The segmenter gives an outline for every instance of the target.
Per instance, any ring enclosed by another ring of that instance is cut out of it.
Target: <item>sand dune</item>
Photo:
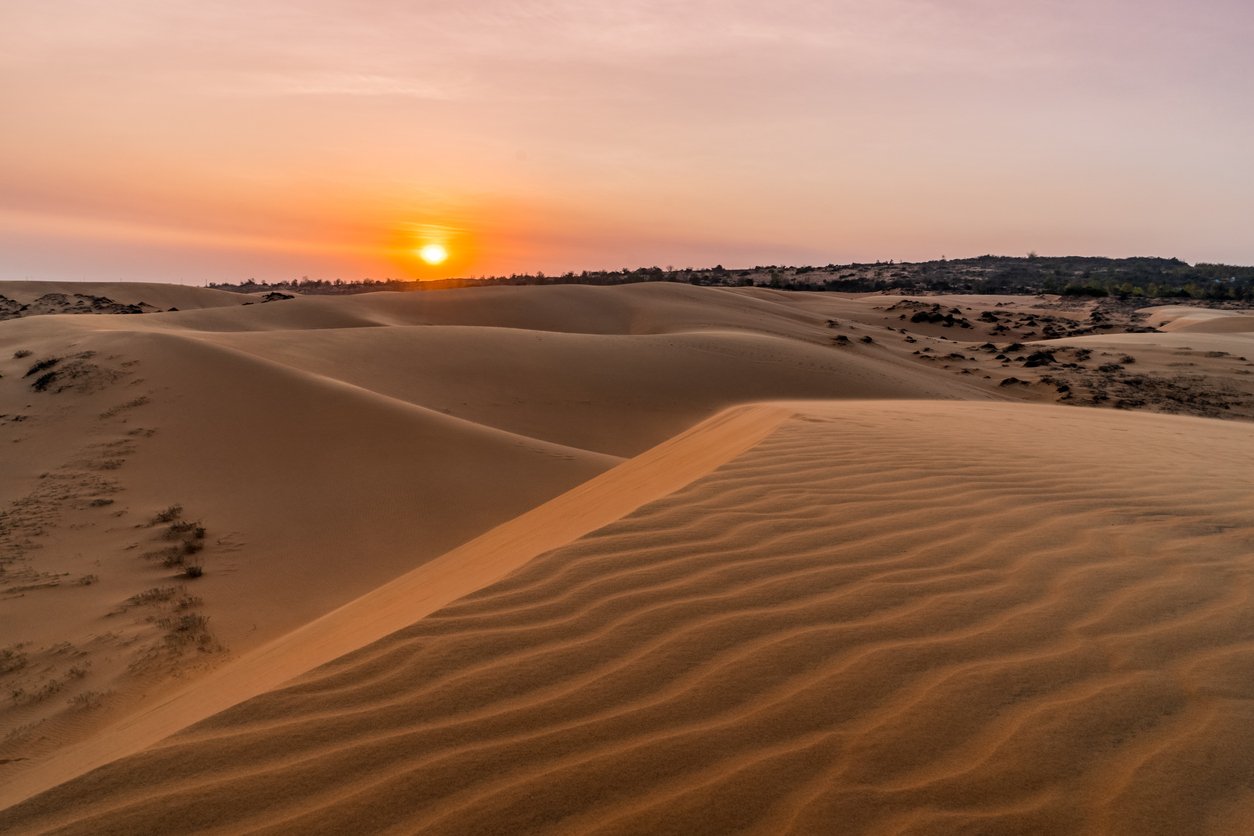
[[[1,649],[21,664],[5,683],[17,696],[4,707],[0,758],[35,758],[163,694],[155,678],[192,675],[311,620],[616,464],[619,459],[505,432],[199,341],[161,333],[105,332],[78,336],[70,351],[26,339],[34,357],[91,355],[87,360],[64,360],[57,368],[74,366],[65,391],[33,392],[18,374],[0,397],[0,413],[24,419],[3,422],[6,512],[0,526]],[[206,573],[192,584],[183,575],[181,548],[186,540]],[[175,531],[184,521],[206,532],[198,543]],[[177,505],[183,518],[154,526],[154,516]],[[48,619],[49,608],[66,610],[62,618]],[[35,328],[38,317],[12,324]]]
[[[0,281],[0,295],[27,305],[46,294],[63,294],[69,296],[80,294],[103,297],[125,304],[147,304],[163,311],[173,307],[184,309],[239,306],[251,300],[248,296],[214,289],[172,284],[131,282],[57,282],[35,281]]]
[[[137,751],[197,721],[409,625],[443,605],[491,583],[545,551],[567,543],[626,514],[650,500],[668,494],[752,446],[791,414],[785,407],[759,406],[731,410],[521,516],[410,572],[203,677],[192,686],[162,697],[158,702],[109,729],[109,734],[63,751],[3,787],[3,797],[17,798],[59,783],[127,753]]]
[[[1254,332],[1254,317],[1247,311],[1204,309],[1187,306],[1163,306],[1153,310],[1149,320],[1155,326],[1168,332],[1213,333]]]
[[[175,319],[183,326],[209,331],[262,330],[298,327],[341,327],[413,325],[464,325],[585,334],[654,334],[699,330],[732,330],[791,335],[822,320],[809,304],[798,308],[787,293],[657,283],[614,287],[562,286],[528,288],[494,287],[408,293],[372,293],[340,297],[307,297],[280,304],[255,305],[248,311],[187,311]]]
[[[394,828],[427,832],[537,831],[626,832],[1237,832],[1251,809],[1248,660],[1254,657],[1250,554],[1254,541],[1254,438],[1246,425],[1046,407],[924,403],[793,405],[798,414],[748,452],[705,477],[382,640],[168,740],[0,814],[5,827],[94,833],[216,828],[295,832]]]
[[[504,288],[275,300],[145,284],[25,288],[27,295],[76,291],[181,310],[139,315],[33,315],[0,323],[0,673],[11,699],[0,710],[0,808],[0,831],[372,830],[648,832],[965,832],[1243,832],[1254,811],[1242,757],[1253,629],[1248,621],[1252,442],[1248,424],[1037,405],[1056,402],[1254,418],[1254,343],[1240,313],[1174,306],[1139,314],[1089,301],[1017,297],[888,297],[650,284],[620,287]],[[1169,333],[1117,333],[1147,317]]]
[[[517,329],[458,326],[399,326],[386,328],[321,330],[315,333],[282,331],[214,335],[214,342],[396,398],[526,436],[618,456],[632,456],[731,404],[778,398],[986,398],[991,396],[969,382],[943,379],[885,352],[839,353],[826,346],[757,334],[725,331],[643,336],[548,333]]]
[[[90,737],[164,697],[163,679],[193,679],[360,596],[735,403],[781,397],[991,397],[970,381],[946,380],[878,345],[845,352],[824,344],[826,327],[816,313],[798,314],[793,306],[755,302],[737,315],[754,328],[713,330],[631,335],[463,325],[397,325],[426,294],[377,294],[362,301],[299,299],[248,306],[139,315],[36,316],[4,322],[0,335],[0,453],[6,478],[0,481],[0,649],[5,688],[17,696],[0,710],[0,783],[75,740]],[[700,288],[613,288],[574,296],[607,311],[619,306],[654,332],[694,322]],[[519,316],[556,322],[579,288],[504,288]],[[483,317],[474,298],[463,293],[442,308],[446,319]],[[188,319],[211,315],[236,326],[207,331]],[[30,370],[49,361],[51,380],[36,392]],[[713,293],[711,309],[732,308],[739,297]],[[189,560],[205,571],[193,584],[182,573]],[[177,505],[181,518],[157,524],[157,515]],[[131,287],[91,289],[126,299]],[[64,618],[47,619],[50,606],[67,610]]]

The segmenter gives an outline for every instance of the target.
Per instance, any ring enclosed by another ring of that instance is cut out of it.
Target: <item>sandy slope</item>
[[[1165,306],[1154,309],[1148,321],[1160,329],[1171,332],[1179,331],[1195,333],[1227,333],[1254,332],[1254,317],[1247,311],[1201,309],[1187,306]]]
[[[0,323],[0,586],[0,676],[9,699],[0,705],[0,785],[72,741],[86,738],[165,698],[168,680],[189,680],[290,632],[735,403],[781,397],[994,397],[972,381],[939,377],[885,344],[838,350],[829,345],[823,314],[764,293],[763,299],[687,288],[503,288],[488,296],[425,294],[376,294],[359,300],[311,299],[147,315],[37,316]],[[386,324],[436,317],[452,323],[498,317],[511,326]],[[55,358],[53,382],[36,392],[30,370]],[[185,546],[206,573],[193,581],[182,576]],[[155,523],[158,513],[181,505],[180,519]],[[205,538],[193,542],[175,527],[203,528]],[[125,299],[129,287],[91,289]],[[568,331],[532,330],[521,326],[562,324]],[[598,316],[606,333],[586,333]]]
[[[563,545],[693,481],[761,440],[792,413],[786,408],[756,405],[727,411],[551,501],[496,528],[475,539],[197,680],[193,686],[173,692],[109,729],[108,734],[60,752],[0,789],[0,804],[51,787],[126,754],[136,752],[185,727],[409,625],[438,608],[495,581],[544,552]]]
[[[400,326],[384,328],[322,330],[314,333],[285,331],[213,335],[213,342],[490,426],[556,443],[618,456],[632,456],[729,405],[782,397],[830,398],[989,397],[973,385],[940,379],[928,370],[915,368],[885,351],[836,352],[829,346],[752,333],[722,331],[657,335],[590,335],[465,326]]]
[[[0,826],[74,833],[147,832],[211,828],[313,833],[393,827],[408,832],[640,832],[1246,832],[1254,812],[1251,665],[1254,655],[1254,436],[1247,425],[1185,418],[1018,405],[845,403],[791,405],[798,414],[745,454],[695,482],[374,644],[150,748],[0,814]]]
[[[7,702],[0,714],[19,737],[0,743],[0,758],[34,758],[142,700],[162,695],[154,680],[169,674],[185,675],[282,634],[610,467],[617,459],[508,433],[205,343],[168,334],[107,332],[78,336],[72,350],[95,352],[81,390],[33,393],[22,379],[0,381],[0,413],[26,419],[3,424],[7,507],[0,542],[4,571],[0,578],[0,645],[24,662],[4,683],[22,696]],[[192,584],[158,555],[181,541],[166,539],[167,526],[150,523],[156,513],[176,504],[208,533],[197,556],[206,573]],[[208,631],[178,629],[189,609],[208,620]],[[14,323],[22,331],[40,330],[39,317]],[[72,702],[82,693],[93,694],[91,703]]]
[[[85,292],[183,310],[145,315],[37,316],[0,323],[0,677],[11,698],[0,705],[0,806],[127,753],[140,752],[0,817],[25,830],[57,813],[82,830],[181,830],[206,815],[300,830],[363,820],[452,831],[509,822],[649,830],[691,826],[813,832],[836,820],[883,830],[1140,825],[1124,790],[1164,794],[1144,764],[1212,746],[1189,791],[1145,807],[1162,829],[1199,815],[1222,831],[1251,809],[1228,749],[1238,745],[1247,626],[1224,596],[1245,595],[1250,458],[1248,425],[1028,406],[1058,400],[1254,418],[1254,343],[1240,313],[1156,308],[1164,333],[1039,338],[1095,323],[1093,304],[1014,297],[884,297],[677,286],[501,288],[261,302],[189,287],[76,285],[28,292]],[[800,397],[829,404],[754,408],[741,436],[704,429],[633,459],[727,406]],[[616,523],[641,502],[665,496],[767,430],[783,409],[806,413],[721,471]],[[159,558],[198,524],[204,577],[191,581]],[[144,753],[161,737],[348,652],[300,686],[260,697]],[[540,557],[497,586],[473,593],[534,556],[606,523],[608,530]],[[912,321],[913,312],[936,304],[967,324]],[[1111,751],[1095,754],[1073,744],[1089,711],[1089,735]],[[34,364],[54,359],[54,377],[36,392]],[[1056,362],[1027,368],[1028,354],[1053,350]],[[1140,689],[1106,717],[1103,699]],[[149,781],[164,787],[148,802],[135,793]],[[153,517],[178,503],[173,522]]]

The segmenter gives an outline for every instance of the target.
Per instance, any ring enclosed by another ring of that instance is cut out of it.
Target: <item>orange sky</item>
[[[1254,262],[1254,107],[1254,7],[1247,2],[993,0],[830,0],[826,2],[482,2],[458,4],[394,0],[239,2],[47,0],[7,6],[0,14],[0,278],[184,281],[194,283],[248,279],[428,277],[648,266],[727,266],[1023,253],[1179,256],[1190,261]],[[412,251],[439,238],[453,256],[437,269],[423,265]]]

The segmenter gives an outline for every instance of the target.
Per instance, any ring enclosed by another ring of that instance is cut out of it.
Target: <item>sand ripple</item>
[[[0,813],[0,828],[74,833],[224,831],[489,833],[1248,832],[1254,805],[1254,435],[1245,425],[1002,404],[812,404],[754,449],[697,482],[382,640],[151,748]]]

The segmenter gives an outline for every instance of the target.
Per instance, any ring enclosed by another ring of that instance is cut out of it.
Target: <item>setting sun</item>
[[[432,265],[437,265],[442,263],[448,259],[448,252],[446,248],[439,244],[428,244],[419,249],[417,254],[426,263]]]

